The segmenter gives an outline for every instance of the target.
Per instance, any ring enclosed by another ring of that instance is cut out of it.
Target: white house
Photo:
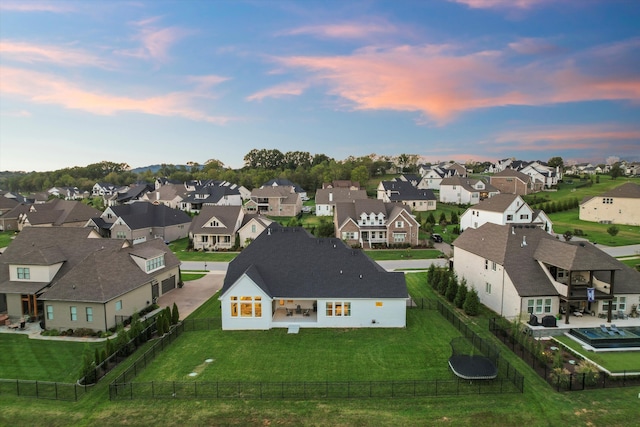
[[[596,246],[587,242],[565,242],[557,239],[535,226],[529,225],[500,225],[486,223],[477,229],[469,228],[454,241],[454,271],[460,279],[464,278],[469,286],[477,290],[482,303],[500,315],[511,319],[529,314],[542,315],[555,315],[562,311],[566,313],[565,322],[569,324],[569,314],[577,311],[604,315],[610,323],[617,313],[628,314],[640,295],[640,272],[634,270],[602,251]],[[591,287],[594,291],[594,299],[590,302],[587,291]]]
[[[219,298],[222,309],[222,330],[265,330],[278,327],[293,330],[300,328],[378,328],[401,328],[406,326],[406,303],[408,294],[403,273],[385,271],[361,251],[352,249],[336,238],[315,238],[302,228],[285,228],[273,223],[230,263]]]
[[[499,225],[512,224],[533,224],[539,226],[549,233],[552,233],[553,225],[547,215],[542,211],[534,211],[519,195],[513,194],[498,194],[475,205],[467,209],[460,217],[460,226],[461,230],[465,230],[469,228],[477,228],[488,222]]]
[[[500,193],[496,188],[482,180],[469,178],[463,178],[455,175],[454,177],[444,178],[440,185],[439,201],[444,203],[467,204],[474,205],[487,198],[489,198]]]
[[[636,225],[640,225],[640,185],[632,182],[627,182],[598,196],[593,196],[585,198],[580,204],[579,219],[585,221],[589,221],[605,223]]]
[[[342,188],[324,188],[322,189],[318,189],[315,196],[316,210],[316,216],[333,216],[336,203],[347,202],[352,202],[355,200],[367,199],[367,195],[366,190],[362,189]]]

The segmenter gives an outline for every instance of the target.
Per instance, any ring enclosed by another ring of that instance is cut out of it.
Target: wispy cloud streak
[[[116,95],[83,88],[78,84],[58,77],[43,73],[14,68],[2,67],[0,71],[1,86],[0,91],[4,96],[14,96],[34,103],[59,105],[65,108],[80,110],[99,115],[112,115],[120,113],[131,112],[170,117],[180,117],[196,121],[203,121],[218,124],[228,123],[233,118],[220,116],[212,116],[205,111],[194,106],[194,102],[198,97],[207,96],[200,93],[182,92],[173,92],[155,96],[138,98],[128,96]]]
[[[40,62],[49,63],[53,63],[66,66],[90,66],[105,67],[109,65],[107,61],[91,53],[82,50],[62,47],[51,45],[40,45],[22,42],[12,41],[0,41],[0,52],[2,52],[2,56],[18,62],[33,63]]]
[[[354,109],[394,110],[421,112],[428,121],[443,125],[451,121],[456,115],[466,111],[512,105],[536,106],[550,104],[598,100],[623,100],[640,101],[640,70],[632,58],[640,43],[625,41],[614,46],[598,47],[574,54],[556,55],[542,62],[522,62],[527,57],[519,57],[517,62],[511,62],[513,49],[465,52],[459,47],[448,45],[402,46],[391,48],[368,47],[345,56],[298,56],[277,58],[278,62],[286,67],[303,70],[310,74],[309,80],[318,85],[326,85],[330,93],[348,101]]]

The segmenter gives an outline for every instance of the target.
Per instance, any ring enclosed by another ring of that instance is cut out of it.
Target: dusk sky
[[[609,156],[640,161],[640,0],[483,0],[311,1],[240,0],[128,1],[0,1],[0,170],[46,171],[107,161],[128,163],[132,168],[162,163],[183,164],[218,159],[231,168],[243,167],[243,157],[253,148],[325,154],[340,161],[350,156],[416,154],[427,160],[492,161],[508,157],[531,160],[561,156],[566,161],[605,163]]]

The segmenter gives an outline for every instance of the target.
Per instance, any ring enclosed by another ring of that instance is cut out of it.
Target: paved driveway
[[[196,309],[214,295],[222,287],[224,279],[224,274],[211,272],[202,278],[195,280],[186,282],[182,288],[177,288],[161,296],[158,300],[158,305],[162,308],[167,306],[172,307],[175,301],[178,308],[180,319],[184,319]]]

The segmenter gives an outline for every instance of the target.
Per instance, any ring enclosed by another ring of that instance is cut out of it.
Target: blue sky
[[[159,163],[183,164],[218,159],[231,168],[242,167],[244,155],[254,148],[305,151],[342,160],[349,156],[417,154],[425,160],[492,161],[508,157],[530,160],[562,156],[566,161],[605,163],[609,157],[640,161],[640,2],[629,0],[531,0],[269,1],[186,0],[182,1],[4,1],[0,2],[0,170],[48,171],[104,161],[123,162],[134,168]]]

